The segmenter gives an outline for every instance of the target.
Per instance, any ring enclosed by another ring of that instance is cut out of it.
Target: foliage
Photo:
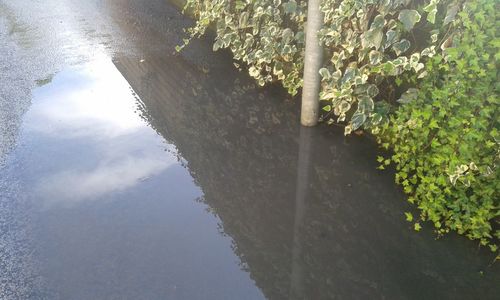
[[[329,121],[348,122],[346,134],[363,126],[367,128],[378,124],[388,115],[388,103],[394,104],[402,93],[395,85],[395,77],[404,82],[407,74],[416,74],[420,77],[425,77],[422,60],[427,57],[431,57],[449,44],[449,39],[453,34],[454,18],[461,4],[456,0],[429,0],[425,1],[397,0],[323,0],[322,5],[325,24],[320,33],[328,58],[320,72],[323,77],[321,99],[330,102],[324,106]],[[195,15],[196,24],[188,30],[190,38],[202,35],[211,24],[216,24],[216,36],[213,49],[229,48],[236,59],[247,64],[249,73],[261,85],[278,80],[294,96],[302,84],[302,72],[304,61],[304,30],[306,10],[306,2],[274,0],[188,0],[185,7]]]
[[[499,1],[482,0],[322,0],[321,9],[324,15],[324,25],[319,34],[326,53],[323,67],[320,71],[322,82],[320,97],[324,104],[325,120],[332,122],[346,122],[345,134],[361,128],[368,129],[377,136],[384,147],[395,152],[388,159],[380,158],[381,168],[394,162],[397,169],[396,180],[410,196],[409,200],[422,210],[419,219],[407,212],[406,218],[414,223],[415,231],[421,228],[419,221],[431,220],[440,234],[454,230],[491,247],[495,252],[500,232],[491,225],[499,218],[499,175],[498,98],[499,82],[497,74],[500,43],[495,30],[499,27],[495,9]],[[286,0],[187,0],[186,8],[195,16],[196,24],[188,30],[189,37],[183,47],[193,38],[204,34],[209,26],[216,25],[216,35],[213,50],[229,48],[236,59],[246,64],[250,75],[261,85],[278,80],[294,96],[302,85],[302,71],[304,63],[304,32],[307,1]]]
[[[187,30],[191,38],[203,35],[210,24],[216,24],[216,37],[213,47],[214,51],[224,48],[228,48],[232,51],[234,58],[247,64],[249,73],[260,85],[277,80],[281,81],[290,94],[295,95],[302,84],[302,71],[304,63],[304,33],[305,3],[298,3],[293,0],[283,3],[279,0],[238,0],[234,1],[226,0],[188,0],[185,9],[189,10],[194,14],[196,21],[195,26]],[[190,41],[186,39],[185,44]]]
[[[429,75],[419,82],[419,93],[401,107],[389,121],[381,126],[381,141],[386,148],[391,148],[395,152],[389,159],[379,158],[383,166],[393,162],[397,168],[396,180],[410,196],[409,201],[416,204],[421,209],[420,220],[431,220],[439,234],[454,230],[471,238],[479,240],[482,245],[489,245],[493,252],[497,250],[500,233],[500,144],[499,127],[500,83],[499,78],[500,38],[495,34],[499,24],[497,2],[486,0],[475,0],[467,3],[465,9],[459,13],[459,21],[463,30],[455,37],[453,46],[440,55],[436,55],[428,61],[424,69]],[[407,219],[412,222],[413,216],[407,212]],[[420,227],[418,220],[414,225]]]
[[[419,78],[426,76],[422,60],[427,57],[431,57],[446,46],[446,40],[453,31],[452,21],[457,10],[458,1],[432,0],[428,2],[404,0],[388,0],[384,1],[368,0],[323,0],[322,9],[325,15],[325,26],[321,33],[326,48],[329,52],[330,61],[321,72],[323,79],[321,99],[330,102],[324,109],[337,117],[337,121],[344,121],[350,117],[350,121],[345,130],[346,135],[362,126],[366,128],[377,126],[389,113],[388,104],[393,104],[401,94],[395,83],[396,76],[399,83],[412,84],[405,79],[416,73]],[[400,101],[404,102],[414,92],[411,88],[407,93],[402,94]]]

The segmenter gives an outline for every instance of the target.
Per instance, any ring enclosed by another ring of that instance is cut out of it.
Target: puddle
[[[204,193],[203,201],[221,220],[224,232],[234,240],[235,251],[248,266],[252,277],[268,299],[306,298],[311,299],[353,298],[386,298],[391,299],[454,298],[465,295],[491,297],[497,292],[500,275],[497,266],[489,267],[492,257],[488,252],[478,252],[473,243],[452,235],[437,241],[429,229],[417,234],[404,219],[403,212],[412,209],[404,201],[404,196],[394,184],[391,173],[377,171],[375,145],[369,139],[361,137],[344,138],[340,130],[322,127],[311,129],[299,128],[296,103],[285,101],[286,95],[273,89],[258,89],[253,82],[227,65],[221,65],[211,74],[205,74],[192,67],[190,62],[174,56],[147,57],[143,62],[127,57],[114,59],[115,64],[142,99],[144,116],[164,138],[175,145],[186,160],[191,174]]]
[[[16,112],[15,130],[5,146],[0,143],[0,299],[376,299],[494,299],[500,292],[500,270],[498,264],[491,266],[492,254],[478,249],[476,244],[451,234],[438,240],[427,226],[420,233],[414,232],[402,213],[411,209],[390,173],[376,170],[376,146],[368,137],[344,137],[341,129],[321,127],[309,129],[299,127],[298,104],[279,88],[259,88],[245,73],[235,70],[227,53],[214,54],[208,41],[194,41],[189,48],[177,55],[170,54],[184,35],[182,30],[189,22],[163,0],[148,1],[129,0],[113,1],[113,23],[97,18],[109,3],[98,1],[50,1],[50,14],[27,2],[9,1],[26,20],[34,20],[33,28],[45,29],[28,56],[19,56],[11,44],[2,44],[9,72],[2,83],[7,101],[0,101],[0,111]],[[146,49],[140,52],[126,51],[112,60],[96,46],[116,39],[116,23],[124,32],[125,47],[113,42],[113,49]],[[40,62],[58,63],[36,76],[27,71]],[[53,50],[67,48],[69,59]],[[24,99],[22,109],[11,109]],[[86,43],[95,36],[99,43]],[[68,61],[80,66],[67,68]],[[75,33],[60,30],[74,27]],[[3,164],[4,153],[10,153]]]
[[[65,299],[156,299],[160,298],[183,299],[257,299],[262,297],[241,261],[232,251],[232,241],[220,232],[219,219],[207,211],[207,206],[199,200],[204,196],[201,190],[194,182],[175,146],[159,136],[138,113],[138,99],[111,61],[104,59],[58,73],[51,82],[35,90],[33,104],[25,117],[18,149],[14,152],[11,164],[16,164],[15,177],[20,179],[22,189],[14,198],[21,199],[26,198],[32,207],[32,243],[36,249],[35,262],[50,297]]]
[[[27,275],[38,278],[35,284],[18,283],[37,298],[56,299],[298,299],[369,298],[405,299],[475,297],[486,299],[498,294],[498,266],[489,266],[491,257],[464,239],[452,236],[436,241],[428,229],[416,234],[404,220],[403,211],[410,209],[389,173],[376,170],[374,144],[364,137],[345,137],[335,129],[322,127],[311,129],[298,127],[296,102],[279,100],[287,96],[278,90],[257,88],[253,82],[227,65],[211,71],[224,75],[223,79],[203,72],[178,56],[157,57],[118,57],[112,61],[105,58],[62,71],[33,91],[33,104],[25,116],[18,145],[3,171],[2,184],[19,186],[16,190],[3,190],[2,203],[22,203],[29,213],[23,242],[14,245],[30,253]]]

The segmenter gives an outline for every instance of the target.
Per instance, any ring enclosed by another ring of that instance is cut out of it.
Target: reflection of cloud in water
[[[36,174],[34,186],[37,197],[42,198],[45,206],[60,205],[73,205],[85,200],[93,200],[112,197],[112,193],[123,191],[136,185],[146,178],[156,175],[177,162],[176,154],[166,154],[165,148],[172,153],[176,153],[175,146],[166,144],[162,138],[157,135],[137,113],[137,100],[129,85],[110,60],[100,59],[75,69],[64,71],[56,75],[51,83],[39,88],[35,93],[35,100],[26,122],[27,132],[41,139],[36,153],[43,159],[40,159],[42,174]],[[54,156],[54,160],[43,160],[48,156]]]
[[[36,97],[42,101],[35,103],[36,109],[32,114],[32,118],[27,127],[33,131],[63,138],[70,138],[90,135],[94,138],[109,138],[133,132],[145,126],[144,121],[136,115],[137,104],[127,82],[117,70],[111,61],[104,59],[86,64],[84,69],[73,72],[63,72],[58,74],[54,83],[40,88]]]
[[[123,157],[117,161],[105,163],[98,166],[92,170],[68,170],[57,173],[41,180],[35,190],[40,196],[44,198],[46,205],[63,204],[57,202],[62,202],[66,205],[74,204],[83,200],[93,199],[97,199],[112,192],[122,191],[135,185],[141,181],[158,174],[174,163],[159,158],[151,157],[137,157],[129,156]]]

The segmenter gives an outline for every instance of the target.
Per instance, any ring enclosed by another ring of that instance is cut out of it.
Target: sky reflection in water
[[[34,96],[36,100],[28,116],[25,128],[27,134],[50,141],[51,156],[58,157],[64,156],[69,158],[66,143],[75,143],[80,145],[78,153],[63,164],[56,160],[51,167],[52,172],[39,178],[33,191],[49,205],[57,203],[66,205],[83,200],[99,199],[109,193],[127,189],[177,163],[177,158],[173,155],[165,155],[165,149],[175,151],[175,147],[162,141],[150,127],[136,114],[137,102],[125,80],[109,60],[102,59],[90,63],[77,71],[66,71],[58,74],[52,83],[37,90]],[[61,147],[55,147],[59,143]]]
[[[220,233],[219,219],[207,212],[207,206],[199,201],[203,194],[190,175],[175,147],[156,133],[140,115],[138,108],[140,102],[124,78],[109,59],[104,58],[56,74],[51,82],[35,90],[32,108],[26,115],[20,139],[20,146],[13,154],[13,160],[19,164],[16,174],[24,187],[23,193],[35,206],[33,224],[36,229],[33,236],[37,248],[35,260],[40,263],[40,273],[53,298],[70,299],[157,299],[161,297],[185,299],[262,299],[261,293],[242,266],[240,259],[233,252],[231,239]]]

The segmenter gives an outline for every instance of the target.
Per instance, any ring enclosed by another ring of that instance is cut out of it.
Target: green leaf
[[[414,88],[409,88],[406,92],[401,95],[401,97],[396,101],[402,104],[407,104],[415,100],[418,96],[418,89]]]
[[[374,107],[374,102],[372,98],[366,95],[360,95],[358,98],[358,109],[359,111],[364,113],[373,111]]]
[[[248,23],[248,19],[249,17],[248,12],[245,11],[240,14],[239,23],[240,28],[246,28]]]
[[[378,125],[383,120],[383,116],[379,113],[373,113],[371,116],[371,123],[374,125]]]
[[[384,72],[385,73],[390,75],[394,72],[396,67],[395,66],[391,61],[387,62],[382,65],[382,69]]]
[[[357,111],[356,111],[352,117],[351,120],[351,131],[354,131],[361,127],[365,122],[367,118],[365,114],[361,112]]]
[[[341,70],[339,70],[335,71],[331,76],[331,79],[335,82],[337,82],[342,76],[342,74]]]
[[[410,48],[410,42],[406,39],[402,39],[402,40],[394,44],[393,44],[392,48],[398,56],[406,51]]]
[[[293,0],[287,2],[282,4],[284,11],[287,14],[292,14],[296,12],[297,8],[297,3]]]
[[[373,50],[371,52],[370,50],[369,56],[370,64],[374,65],[380,63],[382,59],[382,55],[379,51]]]
[[[434,9],[429,12],[428,12],[427,16],[427,20],[431,23],[434,24],[435,22],[435,18],[437,11],[437,10],[435,7]]]
[[[370,29],[382,29],[385,24],[385,20],[384,16],[383,16],[379,14],[374,19],[370,27]]]
[[[421,51],[421,56],[425,56],[432,57],[435,55],[435,50],[434,46],[432,46],[427,48],[426,48]]]
[[[435,18],[437,11],[437,5],[436,0],[432,0],[430,4],[424,7],[423,10],[428,13],[427,16],[427,21],[428,21],[433,24],[435,23]]]
[[[319,74],[322,76],[323,80],[327,80],[331,78],[331,76],[330,71],[326,68],[322,68],[319,70]]]
[[[443,22],[443,26],[445,26],[451,22],[454,21],[458,11],[459,7],[457,3],[453,3],[455,4],[451,4],[448,6],[446,16]]]
[[[404,213],[406,217],[406,221],[411,222],[413,221],[413,216],[410,212],[406,212]]]
[[[416,231],[420,231],[421,229],[421,225],[419,223],[415,223],[414,226],[414,230]]]
[[[400,32],[396,30],[391,30],[393,29],[389,30],[388,30],[386,34],[386,41],[384,45],[385,49],[389,47],[398,40],[400,36]]]
[[[214,44],[213,45],[213,51],[217,51],[220,47],[221,48],[222,45],[222,41],[220,40],[216,40]]]
[[[415,24],[419,22],[421,18],[420,14],[415,10],[411,10],[405,9],[399,13],[398,20],[403,24],[405,31],[409,31],[413,28]]]
[[[375,28],[367,31],[363,34],[361,36],[361,43],[363,48],[370,48],[375,47],[376,51],[380,48],[383,37],[383,33],[381,28]]]
[[[374,97],[378,95],[379,91],[378,87],[376,85],[372,84],[370,84],[367,89],[367,93],[370,97]]]
[[[253,66],[252,65],[249,69],[249,72],[250,76],[254,77],[258,77],[260,74],[260,70]]]

